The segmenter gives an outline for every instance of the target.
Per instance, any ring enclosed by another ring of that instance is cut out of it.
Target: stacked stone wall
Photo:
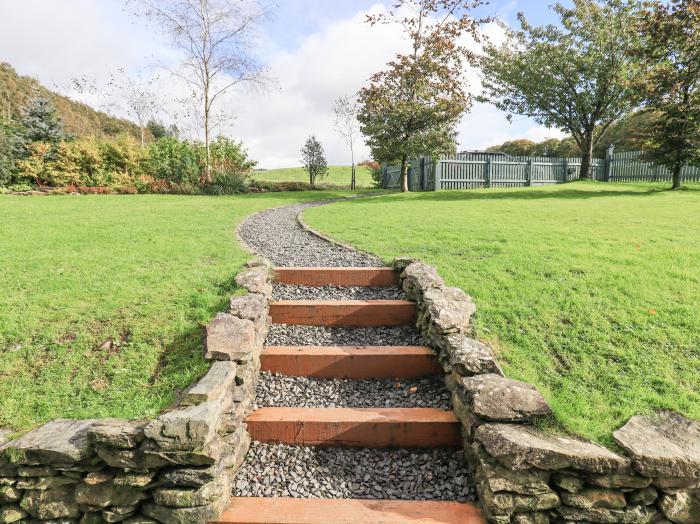
[[[417,328],[437,353],[452,394],[454,410],[461,422],[465,453],[474,468],[478,495],[488,521],[497,524],[594,523],[657,523],[700,524],[700,423],[671,412],[660,412],[653,416],[634,416],[613,435],[624,453],[618,453],[594,443],[570,436],[538,429],[538,421],[552,416],[546,401],[534,386],[504,377],[492,349],[471,337],[470,320],[477,310],[473,300],[461,290],[447,286],[434,267],[409,259],[397,259],[393,262],[408,298],[417,301]]]
[[[255,259],[236,278],[237,283],[248,291],[247,295],[232,297],[228,313],[219,313],[207,328],[206,358],[214,361],[208,373],[184,392],[175,405],[153,420],[96,419],[92,420],[55,420],[8,443],[0,433],[0,523],[26,522],[81,523],[173,524],[202,523],[217,518],[230,497],[232,480],[251,443],[243,418],[251,411],[264,341],[270,324],[268,300],[271,295],[272,268],[265,260]]]

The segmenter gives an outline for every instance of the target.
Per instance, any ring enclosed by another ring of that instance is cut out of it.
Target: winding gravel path
[[[233,496],[318,498],[340,498],[475,501],[474,484],[461,451],[449,449],[400,449],[322,448],[253,442],[243,465],[235,479]],[[441,376],[397,380],[383,379],[354,380],[280,376],[267,372],[261,372],[256,390],[256,405],[260,407],[431,407],[451,409],[450,395]],[[264,211],[250,217],[239,227],[239,235],[247,244],[279,266],[382,266],[382,262],[373,256],[330,243],[304,230],[297,220],[297,214],[304,209],[324,202],[317,202],[290,206]],[[425,345],[414,326],[365,328],[338,328],[315,326],[272,324],[265,345],[306,346],[360,346]],[[277,300],[357,300],[400,299],[404,296],[399,288],[323,287],[311,287],[274,284],[272,297]]]
[[[461,451],[446,449],[387,450],[360,448],[318,448],[253,442],[245,462],[234,482],[233,496],[295,497],[300,498],[347,498],[425,500],[455,500],[466,503],[475,499],[475,491]]]
[[[262,254],[278,266],[320,266],[337,267],[350,266],[374,267],[384,265],[376,257],[347,248],[332,244],[305,230],[297,221],[297,214],[304,209],[324,204],[326,201],[300,204],[271,209],[257,213],[247,218],[240,227],[238,231],[241,238],[258,253]]]

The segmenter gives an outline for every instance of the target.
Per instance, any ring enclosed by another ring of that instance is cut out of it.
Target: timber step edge
[[[276,267],[275,271],[277,276],[277,281],[283,284],[307,286],[329,286],[386,287],[397,285],[398,280],[397,275],[391,268],[385,267]]]
[[[364,499],[313,499],[234,497],[218,519],[211,524],[365,524],[487,524],[481,512],[475,505],[446,501],[362,500]]]
[[[338,327],[371,327],[413,325],[416,314],[416,306],[414,302],[403,300],[279,300],[270,302],[270,315],[274,323]]]
[[[267,407],[258,409],[246,418],[247,429],[252,439],[261,442],[314,446],[388,448],[435,448],[442,447],[459,448],[462,444],[459,422],[453,412],[435,408],[316,408],[294,407]]]
[[[415,378],[443,373],[433,349],[425,346],[267,346],[261,356],[261,370],[289,376],[299,376],[321,378],[343,378],[360,379],[383,378]]]

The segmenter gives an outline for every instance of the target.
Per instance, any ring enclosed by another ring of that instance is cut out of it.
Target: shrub
[[[205,194],[214,195],[227,195],[248,192],[248,175],[244,172],[236,170],[216,170],[213,173],[210,181],[205,184],[202,188]]]
[[[200,173],[199,152],[196,146],[186,141],[181,141],[174,137],[166,136],[158,140],[149,147],[147,159],[144,166],[150,176],[174,183],[185,183],[196,184],[199,178]]]
[[[257,163],[249,158],[247,152],[242,143],[228,138],[224,136],[218,136],[215,140],[210,143],[210,152],[213,171],[233,171],[248,172],[252,170]],[[202,146],[200,149],[203,155],[206,153]],[[203,156],[202,158],[202,170],[204,167]]]
[[[0,124],[0,187],[10,184],[16,175],[17,167],[17,162],[21,157],[23,153],[22,142],[19,131],[15,126]]]

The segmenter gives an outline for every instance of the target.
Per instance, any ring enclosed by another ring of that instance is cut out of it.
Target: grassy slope
[[[248,257],[234,240],[233,229],[242,218],[259,209],[323,197],[329,193],[316,192],[222,197],[139,196],[22,197],[0,196],[0,414],[0,427],[24,430],[56,417],[150,417],[172,401],[176,389],[187,385],[209,367],[202,358],[202,326],[215,312],[225,308],[228,295],[234,290],[233,277]],[[109,338],[120,344],[112,348],[100,347]]]
[[[286,168],[274,169],[256,172],[253,174],[253,178],[266,181],[283,181],[308,182],[308,174],[302,167],[294,167],[292,168]],[[351,166],[329,166],[329,174],[317,182],[320,184],[326,184],[344,186],[349,186],[351,178]],[[372,180],[370,170],[363,166],[356,166],[356,179],[357,187],[372,187]]]
[[[667,407],[700,419],[700,237],[700,188],[675,193],[648,186],[579,183],[543,188],[461,191],[386,196],[307,210],[306,219],[313,226],[387,259],[406,253],[436,265],[449,284],[461,287],[475,297],[479,310],[476,326],[477,337],[494,343],[509,376],[536,384],[552,405],[557,419],[572,431],[609,445],[612,431],[634,414]]]

